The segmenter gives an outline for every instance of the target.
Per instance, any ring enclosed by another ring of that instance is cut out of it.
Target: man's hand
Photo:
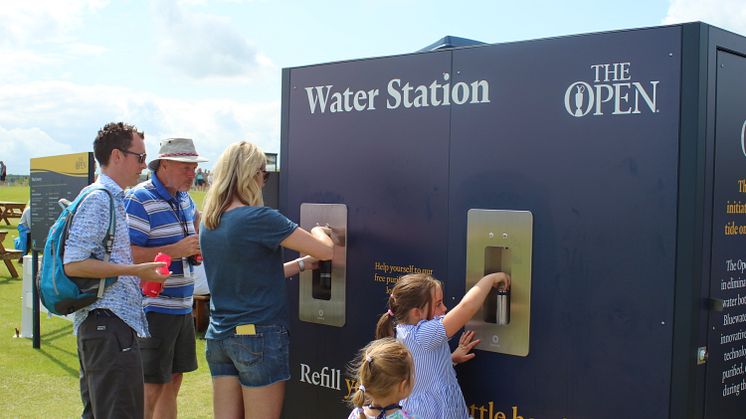
[[[472,340],[474,337],[474,331],[465,331],[461,336],[459,340],[459,345],[453,352],[451,356],[452,362],[455,364],[459,364],[467,361],[475,357],[475,354],[470,352],[480,341],[480,339]]]
[[[139,277],[141,281],[150,282],[156,282],[163,283],[170,276],[171,272],[169,272],[169,275],[161,275],[158,270],[163,267],[167,268],[166,263],[162,262],[147,262],[134,265],[133,266],[134,269],[133,274]]]
[[[178,242],[172,245],[174,250],[169,254],[172,258],[176,258],[187,257],[200,253],[199,240],[198,235],[191,235],[184,238]]]

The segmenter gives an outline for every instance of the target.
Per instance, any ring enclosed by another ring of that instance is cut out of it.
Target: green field
[[[64,418],[80,417],[82,406],[79,395],[78,372],[79,367],[75,340],[70,322],[60,318],[49,318],[42,316],[40,324],[41,348],[37,350],[33,349],[31,339],[15,338],[15,329],[21,329],[21,311],[22,279],[12,279],[4,264],[0,264],[0,369],[2,376],[0,383],[0,417],[39,418],[43,417]],[[197,348],[199,368],[196,372],[186,374],[179,397],[179,417],[188,418],[212,417],[212,392],[210,375],[204,358],[205,340],[197,339]],[[28,202],[29,198],[29,187],[13,186],[0,186],[0,201]],[[17,219],[11,219],[11,226],[2,223],[0,228],[9,231],[3,244],[7,248],[13,248],[13,240],[17,235]],[[200,208],[205,192],[193,192],[192,195]],[[22,265],[16,264],[17,270],[22,273]]]

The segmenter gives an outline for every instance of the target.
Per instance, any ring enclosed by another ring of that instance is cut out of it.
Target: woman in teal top
[[[280,418],[286,382],[289,378],[288,323],[285,279],[306,269],[318,267],[318,261],[331,259],[334,247],[327,228],[315,227],[309,233],[275,210],[264,206],[261,190],[266,181],[266,157],[258,147],[248,142],[233,143],[221,155],[214,169],[214,183],[206,195],[200,241],[211,297],[211,320],[206,334],[207,344],[206,355],[213,379],[214,417]],[[308,255],[283,264],[281,246]]]

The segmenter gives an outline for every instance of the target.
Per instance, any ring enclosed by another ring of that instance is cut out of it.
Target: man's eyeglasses
[[[147,155],[146,153],[136,153],[126,150],[119,149],[124,153],[134,155],[138,157],[138,161],[140,164],[145,163]]]

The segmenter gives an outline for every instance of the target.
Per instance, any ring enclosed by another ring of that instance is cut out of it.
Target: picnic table
[[[6,236],[8,232],[4,230],[0,230],[0,260],[4,261],[7,268],[13,278],[18,278],[19,276],[17,271],[12,261],[19,259],[22,255],[22,251],[14,249],[6,249],[2,243]]]
[[[21,218],[24,209],[26,205],[25,203],[14,202],[0,201],[0,219],[5,221],[6,225],[10,225],[9,218]]]

